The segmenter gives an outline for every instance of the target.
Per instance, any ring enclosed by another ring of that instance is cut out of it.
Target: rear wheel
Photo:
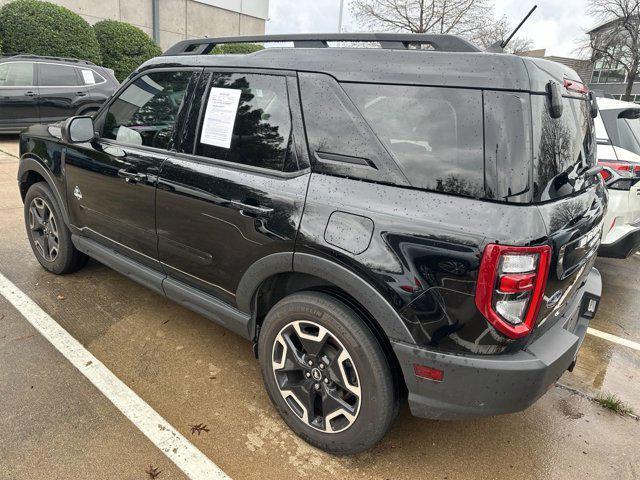
[[[24,204],[24,215],[28,238],[36,258],[43,267],[52,273],[61,274],[74,272],[86,264],[87,257],[75,248],[71,240],[71,234],[63,220],[61,211],[49,186],[44,182],[40,182],[31,186],[27,192]]]
[[[376,338],[355,312],[342,302],[325,293],[303,292],[287,297],[274,306],[265,319],[259,338],[259,353],[264,381],[271,399],[287,424],[307,442],[330,453],[341,454],[353,454],[368,449],[384,436],[396,416],[398,402],[390,367]]]

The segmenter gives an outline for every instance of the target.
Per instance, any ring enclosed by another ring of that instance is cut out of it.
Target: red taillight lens
[[[549,269],[551,250],[550,246],[528,247],[519,247],[488,244],[484,251],[478,275],[476,291],[476,306],[483,315],[498,331],[511,338],[519,338],[527,335],[532,331],[542,302]]]
[[[629,172],[632,171],[632,164],[623,161],[611,160],[598,160],[598,164],[603,167],[607,167],[619,171],[625,171]]]
[[[609,180],[612,176],[612,175],[608,170],[602,169],[604,170],[601,170],[600,174],[605,182]]]
[[[572,80],[565,79],[563,83],[565,88],[569,91],[575,92],[577,93],[586,94],[589,92],[588,87],[584,84],[580,82]]]

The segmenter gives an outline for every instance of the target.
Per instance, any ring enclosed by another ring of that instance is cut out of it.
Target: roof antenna
[[[497,42],[489,47],[487,50],[491,52],[502,52],[507,45],[515,35],[522,26],[528,19],[537,8],[537,5],[534,5],[524,18],[521,21],[517,26],[506,39],[501,42]]]

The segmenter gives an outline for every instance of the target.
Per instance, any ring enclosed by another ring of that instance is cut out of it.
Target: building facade
[[[91,24],[107,19],[117,20],[129,23],[143,30],[158,43],[163,50],[181,40],[189,38],[247,35],[264,35],[266,21],[268,17],[269,0],[48,0],[54,3],[63,6],[82,16]],[[10,0],[0,0],[0,6],[10,2]]]
[[[623,67],[619,64],[607,58],[598,58],[596,57],[592,63],[588,82],[589,88],[597,92],[612,98],[621,99],[625,93],[627,84],[627,76]],[[612,21],[601,25],[587,32],[591,39],[592,44],[597,45],[599,40],[606,31],[617,27],[616,22]],[[632,92],[632,101],[640,104],[640,82],[636,81],[633,85]]]

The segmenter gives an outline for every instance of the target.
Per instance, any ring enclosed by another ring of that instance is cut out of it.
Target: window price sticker
[[[243,90],[212,87],[210,92],[206,109],[200,141],[201,143],[228,149],[231,145],[232,136],[241,94]]]

